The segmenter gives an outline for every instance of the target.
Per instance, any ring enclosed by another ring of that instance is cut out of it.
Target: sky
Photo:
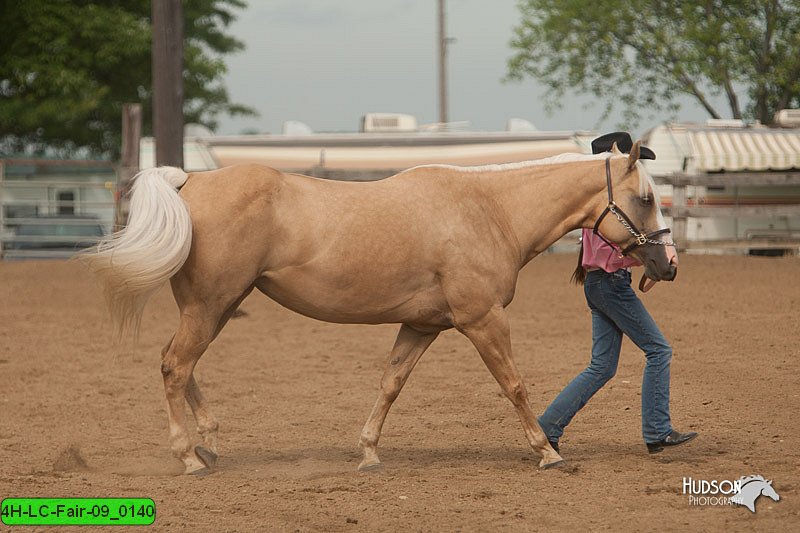
[[[421,125],[438,121],[438,95],[437,0],[248,0],[249,6],[238,12],[238,18],[227,31],[245,43],[246,50],[225,58],[229,71],[225,80],[232,101],[253,107],[261,114],[258,118],[220,117],[218,134],[236,134],[246,132],[280,133],[285,120],[303,121],[315,131],[357,131],[361,116],[369,112],[392,112],[413,114]],[[609,131],[622,126],[636,134],[673,118],[686,121],[705,121],[708,114],[686,97],[677,116],[654,116],[637,125],[623,125],[620,111],[601,122],[605,104],[588,95],[570,94],[565,97],[562,108],[548,115],[543,102],[544,87],[532,78],[521,82],[503,82],[508,59],[514,54],[509,44],[519,17],[517,0],[447,0],[447,34],[456,41],[448,47],[449,121],[469,121],[472,130],[493,131],[505,129],[507,120],[516,117],[531,121],[539,130],[584,130]]]

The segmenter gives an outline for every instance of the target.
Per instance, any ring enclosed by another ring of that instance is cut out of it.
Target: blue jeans
[[[631,287],[631,274],[624,269],[611,273],[598,270],[588,272],[584,287],[585,295],[592,314],[592,335],[593,341],[591,361],[588,367],[572,380],[550,405],[538,420],[549,440],[557,442],[566,427],[575,415],[601,387],[616,374],[623,334],[627,335],[645,354],[646,360],[642,385],[642,431],[645,442],[655,442],[663,439],[672,432],[669,409],[671,347]]]

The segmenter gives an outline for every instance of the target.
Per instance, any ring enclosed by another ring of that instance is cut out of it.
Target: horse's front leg
[[[499,384],[506,397],[512,402],[520,419],[526,436],[531,446],[540,457],[539,467],[548,468],[563,463],[563,459],[550,445],[544,433],[541,429],[530,407],[526,389],[512,358],[509,323],[505,311],[501,306],[494,306],[483,316],[462,321],[457,327],[476,347],[482,359]]]
[[[376,402],[362,431],[359,444],[363,450],[364,458],[358,468],[359,471],[369,471],[383,468],[377,453],[377,446],[383,424],[392,404],[399,394],[413,368],[425,351],[438,336],[438,332],[430,333],[422,333],[406,325],[402,325],[392,350],[389,356],[381,382],[381,388]]]

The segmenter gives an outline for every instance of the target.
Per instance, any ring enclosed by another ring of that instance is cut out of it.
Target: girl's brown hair
[[[581,242],[579,251],[577,265],[575,270],[572,274],[570,281],[575,284],[582,285],[585,281],[587,273],[586,269],[582,266],[583,252],[583,245]]]

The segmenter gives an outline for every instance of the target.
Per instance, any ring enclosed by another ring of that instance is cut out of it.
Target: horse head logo
[[[736,504],[746,506],[751,512],[755,513],[755,502],[758,497],[762,495],[766,496],[777,502],[781,498],[772,486],[772,480],[766,480],[760,475],[741,477],[739,481],[740,487],[739,493],[731,497],[731,501]]]

